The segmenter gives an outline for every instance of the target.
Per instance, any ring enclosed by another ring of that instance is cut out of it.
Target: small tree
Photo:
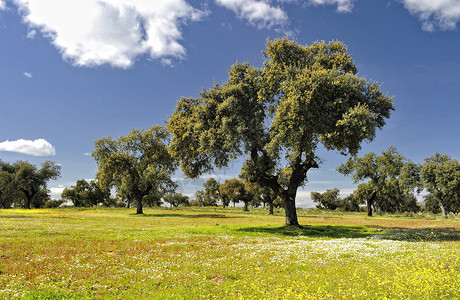
[[[77,181],[75,186],[72,186],[69,190],[68,188],[64,189],[61,195],[62,199],[67,200],[72,202],[75,207],[83,207],[96,206],[100,204],[103,204],[107,206],[110,204],[110,192],[107,190],[101,189],[93,179],[89,182],[83,179]]]
[[[123,196],[133,199],[137,202],[137,214],[143,214],[143,201],[148,201],[156,198],[164,192],[173,192],[177,185],[171,180],[171,176],[175,170],[176,166],[168,151],[166,144],[167,143],[169,134],[165,129],[159,126],[154,126],[147,130],[139,130],[133,129],[130,134],[126,136],[121,136],[117,141],[108,136],[95,141],[95,149],[92,155],[95,159],[98,165],[98,171],[97,176],[99,185],[105,189],[109,189],[114,186],[123,191]]]
[[[204,193],[203,206],[217,206],[217,203],[220,199],[219,188],[220,184],[213,178],[209,178],[204,184],[204,189],[205,187]]]
[[[51,161],[45,161],[40,169],[37,169],[36,166],[24,161],[18,161],[13,164],[15,177],[14,182],[15,188],[23,194],[24,198],[23,207],[30,210],[32,203],[36,207],[40,207],[40,203],[44,203],[48,194],[47,185],[47,181],[57,179],[60,175],[61,166]]]
[[[435,155],[429,158],[425,159],[425,163],[420,168],[420,176],[422,180],[422,183],[425,188],[430,194],[432,198],[436,199],[443,216],[447,217],[450,211],[460,206],[460,164],[456,159],[452,159],[448,156],[437,153]]]
[[[189,197],[187,196],[185,196],[179,193],[166,193],[164,197],[163,196],[163,200],[171,205],[171,206],[176,207],[180,206],[181,205],[188,205],[189,203]]]
[[[345,46],[341,42],[315,43],[306,47],[286,38],[267,42],[267,48],[264,53],[265,61],[262,68],[237,63],[230,68],[228,80],[221,85],[216,84],[208,90],[204,90],[198,99],[182,98],[166,125],[173,135],[170,151],[180,164],[185,176],[196,178],[216,168],[226,167],[232,159],[245,154],[249,181],[258,183],[273,190],[282,201],[285,211],[285,224],[299,226],[295,202],[297,190],[307,180],[307,172],[312,168],[318,168],[316,151],[320,143],[328,150],[337,150],[344,154],[356,154],[362,141],[372,141],[375,136],[376,129],[381,129],[393,108],[392,100],[381,92],[378,85],[357,76],[357,69]],[[284,185],[281,178],[284,173],[287,177]]]
[[[315,192],[311,192],[311,198],[313,202],[318,203],[317,208],[329,210],[335,210],[341,206],[340,203],[339,195],[340,191],[336,188],[335,188],[331,190],[325,190],[327,191],[323,193]]]
[[[11,208],[18,197],[20,197],[16,188],[15,187],[15,169],[11,164],[4,162],[0,159],[0,208]]]
[[[387,151],[382,152],[382,156],[377,156],[375,153],[371,152],[361,157],[354,157],[349,159],[346,163],[339,166],[336,170],[345,175],[351,175],[355,183],[367,179],[371,179],[365,184],[359,184],[356,194],[359,200],[363,200],[363,194],[366,194],[367,208],[368,216],[372,216],[372,208],[376,203],[380,210],[392,212],[398,211],[408,201],[413,201],[411,196],[419,184],[418,177],[415,164],[411,162],[405,162],[405,158],[394,147],[390,147]]]

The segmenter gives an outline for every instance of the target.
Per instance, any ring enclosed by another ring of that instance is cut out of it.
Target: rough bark
[[[289,196],[285,199],[283,199],[283,201],[285,212],[285,225],[288,226],[292,226],[301,227],[299,223],[298,222],[297,213],[295,203],[295,197],[289,197]]]
[[[270,188],[282,199],[285,211],[285,224],[288,226],[294,226],[301,227],[298,221],[295,203],[295,200],[298,187],[303,183],[306,178],[306,175],[309,169],[314,168],[318,168],[318,165],[315,160],[309,157],[302,161],[302,154],[299,155],[292,164],[292,173],[287,188],[283,188],[278,181],[278,176],[265,174],[253,174],[249,181],[254,181],[258,182],[262,185]],[[251,150],[251,157],[253,161],[258,161],[259,157],[259,151],[255,148]],[[262,156],[268,156],[266,152],[259,149],[262,153]]]
[[[137,204],[137,209],[136,214],[143,214],[143,210],[142,199],[143,198],[138,199]]]
[[[367,215],[370,217],[372,217],[372,206],[376,196],[377,192],[377,190],[373,190],[373,192],[368,196],[367,203]]]

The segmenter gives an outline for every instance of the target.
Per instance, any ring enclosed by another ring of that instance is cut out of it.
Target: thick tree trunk
[[[287,199],[283,199],[284,208],[285,210],[285,225],[288,226],[294,226],[301,227],[298,221],[295,203],[295,197],[289,196],[285,198]]]
[[[143,214],[143,211],[142,198],[140,199],[138,199],[137,204],[137,210],[136,214]]]
[[[367,215],[370,217],[372,217],[372,206],[376,196],[377,192],[377,190],[373,190],[373,192],[368,196],[367,203]]]
[[[127,199],[126,208],[130,208],[131,203],[131,199]]]
[[[248,203],[250,202],[245,201],[244,204],[244,211],[249,211],[248,208]]]
[[[273,215],[273,210],[274,206],[273,202],[269,202],[269,214],[272,215]]]
[[[25,209],[29,209],[31,208],[31,204],[33,196],[33,193],[32,195],[28,193],[24,192],[25,196],[25,201],[24,205]]]

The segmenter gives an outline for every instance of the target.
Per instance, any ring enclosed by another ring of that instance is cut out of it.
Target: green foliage
[[[166,125],[173,136],[169,151],[180,165],[185,175],[194,178],[213,169],[227,166],[230,160],[242,155],[248,156],[245,166],[249,181],[258,183],[273,190],[284,202],[287,224],[298,225],[295,209],[295,199],[297,188],[305,183],[308,170],[317,167],[315,151],[320,143],[327,149],[354,154],[359,150],[362,141],[373,141],[375,130],[383,127],[393,108],[392,99],[380,92],[378,85],[357,76],[357,70],[345,46],[341,42],[315,43],[310,46],[303,46],[285,38],[267,42],[267,49],[264,53],[265,61],[262,68],[257,68],[245,63],[236,63],[230,68],[228,80],[221,85],[216,83],[208,90],[203,90],[198,99],[184,98],[179,101],[173,114]]]
[[[96,182],[92,180],[89,183],[85,180],[78,180],[75,186],[72,186],[69,190],[68,188],[64,189],[61,195],[62,199],[67,200],[72,202],[75,207],[84,207],[97,206],[100,204],[107,206],[111,206],[110,193],[108,189],[103,189],[99,187]]]
[[[189,203],[189,197],[186,196],[179,193],[173,192],[175,193],[166,193],[163,198],[164,201],[174,207],[177,207],[181,205],[188,205]]]
[[[171,192],[176,188],[176,184],[171,180],[171,176],[175,170],[176,166],[168,151],[166,144],[169,136],[168,132],[163,128],[159,126],[154,126],[147,130],[141,130],[133,129],[129,135],[125,136],[120,136],[118,140],[115,140],[110,137],[105,137],[100,139],[95,142],[95,149],[92,155],[98,163],[98,174],[97,172],[98,184],[104,189],[109,189],[116,186],[120,197],[137,202],[137,211],[140,215],[142,211],[143,202],[152,205],[159,202],[162,195],[166,192]]]
[[[318,203],[317,208],[330,210],[334,210],[338,208],[339,208],[339,195],[340,191],[336,188],[334,188],[323,193],[315,192],[311,192],[311,198],[314,202]]]
[[[420,168],[420,176],[423,182],[423,185],[430,194],[430,200],[434,198],[438,201],[438,206],[445,217],[451,212],[460,212],[460,164],[456,159],[452,159],[448,156],[437,153],[432,157],[425,159],[425,163]]]
[[[205,187],[203,201],[203,206],[216,206],[218,202],[220,199],[220,195],[219,190],[220,184],[213,178],[209,178],[204,184],[204,189]]]
[[[45,161],[42,165],[40,169],[26,161],[18,161],[12,164],[7,163],[0,160],[0,205],[4,208],[10,208],[12,205],[17,206],[21,206],[25,208],[38,208],[43,207],[49,199],[47,187],[47,181],[57,179],[60,175],[60,171],[61,167],[55,163],[50,161]]]
[[[361,157],[352,157],[346,163],[339,166],[336,171],[345,175],[351,175],[355,183],[369,179],[368,183],[360,184],[355,192],[355,196],[359,202],[368,201],[368,209],[372,206],[376,207],[380,212],[392,212],[407,211],[414,212],[418,211],[414,194],[415,191],[420,189],[420,184],[418,172],[418,166],[412,162],[406,162],[406,159],[394,147],[390,147],[387,151],[382,152],[382,155],[378,156],[372,152],[368,153]],[[376,194],[376,198],[371,200],[372,193]]]
[[[314,202],[318,203],[316,207],[320,209],[331,210],[350,211],[354,211],[359,212],[360,210],[359,205],[365,201],[360,200],[352,194],[343,199],[338,197],[340,192],[337,188],[331,190],[327,190],[323,193],[313,192],[311,193],[311,197]]]

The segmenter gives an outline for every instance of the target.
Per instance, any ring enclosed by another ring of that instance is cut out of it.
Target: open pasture
[[[460,218],[443,219],[438,217],[419,216],[407,217],[403,215],[366,217],[364,213],[336,213],[299,211],[299,221],[304,228],[283,227],[284,218],[280,213],[270,216],[262,209],[244,213],[238,208],[184,208],[175,210],[163,209],[145,209],[145,215],[135,215],[133,210],[113,209],[0,210],[0,298],[11,299],[220,299],[460,299]]]

